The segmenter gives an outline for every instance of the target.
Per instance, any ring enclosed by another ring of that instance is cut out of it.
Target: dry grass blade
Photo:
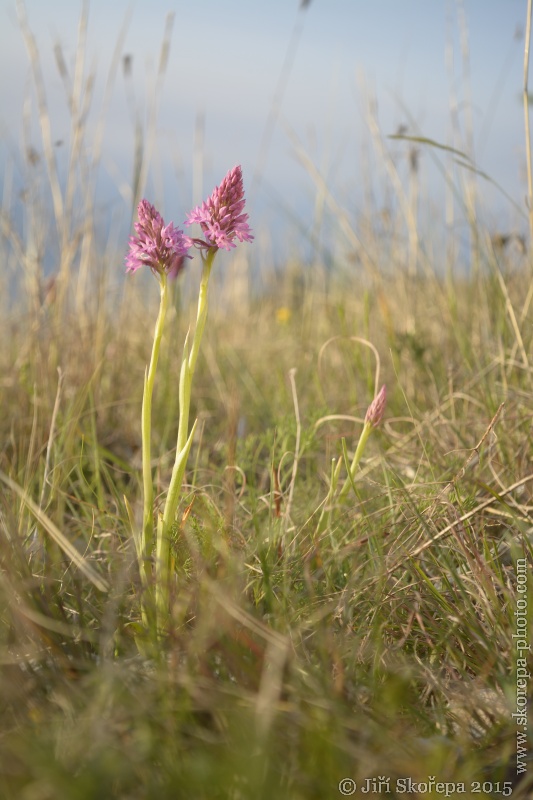
[[[22,501],[34,516],[37,521],[51,537],[72,562],[93,584],[97,588],[103,592],[107,592],[109,588],[108,582],[95,570],[84,556],[80,554],[76,548],[71,544],[47,515],[28,496],[26,492],[14,481],[0,470],[0,480],[19,496]]]
[[[529,474],[502,491],[498,492],[497,496],[491,496],[475,506],[473,509],[459,517],[440,531],[429,540],[420,545],[397,562],[387,570],[387,575],[391,574],[404,564],[406,560],[418,557],[420,554],[451,533],[465,522],[473,518],[483,510],[500,501],[509,494],[530,482],[533,481],[533,474]]]

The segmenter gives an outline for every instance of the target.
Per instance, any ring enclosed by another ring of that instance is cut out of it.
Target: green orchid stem
[[[350,469],[349,474],[342,487],[338,495],[338,500],[343,500],[354,482],[357,469],[368,439],[373,428],[371,423],[367,422],[364,426],[358,443]]]
[[[180,376],[180,414],[177,445],[177,453],[181,452],[188,438],[188,428],[192,383],[199,351],[207,317],[208,307],[208,287],[211,270],[215,256],[218,248],[211,248],[203,259],[203,266],[199,292],[197,315],[197,319],[189,356],[186,361],[187,341],[185,348],[184,359]]]
[[[203,258],[203,267],[199,293],[197,317],[193,338],[189,351],[188,345],[189,337],[185,341],[179,384],[179,420],[175,461],[163,514],[159,521],[157,529],[156,578],[156,601],[158,629],[161,634],[169,613],[170,589],[170,546],[173,526],[175,521],[186,466],[196,426],[196,421],[189,433],[189,420],[192,384],[202,338],[207,317],[208,305],[208,287],[210,274],[217,248],[211,248]]]
[[[151,585],[152,571],[151,563],[154,537],[154,529],[153,508],[154,498],[153,479],[151,465],[151,432],[152,398],[162,336],[168,303],[168,286],[166,273],[162,271],[159,275],[160,289],[160,306],[155,328],[151,357],[145,377],[142,407],[142,459],[143,481],[143,525],[140,552],[140,562],[139,567],[144,590],[147,591]],[[146,603],[143,601],[143,618],[146,611]]]

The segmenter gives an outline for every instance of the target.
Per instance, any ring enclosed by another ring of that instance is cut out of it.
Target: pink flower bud
[[[386,388],[384,384],[378,394],[377,394],[368,408],[365,417],[365,424],[370,424],[374,427],[378,426],[383,416],[386,404]]]

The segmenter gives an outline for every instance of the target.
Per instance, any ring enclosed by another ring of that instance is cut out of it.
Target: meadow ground
[[[211,315],[196,378],[192,411],[199,419],[173,544],[176,570],[171,619],[158,653],[139,653],[140,589],[124,495],[139,519],[141,506],[139,420],[143,375],[151,344],[150,312],[136,283],[129,284],[119,313],[56,314],[54,296],[26,318],[16,312],[3,321],[2,349],[1,682],[0,794],[3,798],[338,797],[341,779],[390,778],[391,793],[399,779],[465,784],[466,791],[499,797],[517,776],[517,607],[530,594],[532,461],[531,442],[531,282],[526,279],[526,256],[489,250],[482,269],[469,278],[408,277],[399,267],[362,279],[346,270],[327,276],[317,267],[296,267],[259,299],[223,296]],[[170,479],[177,414],[176,380],[189,307],[173,311],[164,339],[154,402],[156,504]],[[351,456],[376,384],[376,356],[368,341],[381,357],[379,380],[388,386],[385,418],[371,436],[355,480],[345,498],[327,504],[332,458]],[[80,571],[59,545],[56,530],[96,569],[98,581]],[[529,797],[532,765],[512,796]],[[526,628],[518,630],[531,643],[531,602]]]

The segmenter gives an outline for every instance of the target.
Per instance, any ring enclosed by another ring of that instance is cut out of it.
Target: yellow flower
[[[290,320],[291,316],[291,310],[285,306],[281,306],[276,311],[276,318],[279,324],[286,324]]]

